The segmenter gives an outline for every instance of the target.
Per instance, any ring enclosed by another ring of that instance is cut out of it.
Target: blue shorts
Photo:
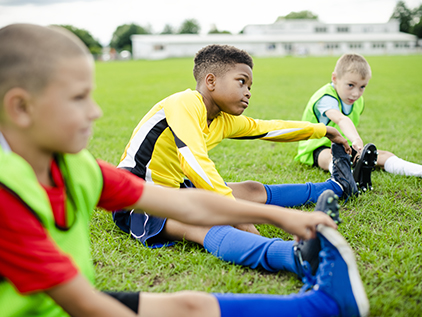
[[[112,213],[113,220],[118,227],[123,231],[129,234],[134,238],[141,242],[145,246],[152,248],[157,248],[174,245],[177,242],[167,240],[160,237],[159,234],[163,229],[166,221],[166,218],[155,217],[146,213],[135,213],[131,211],[123,210],[118,210]],[[196,188],[191,181],[186,179],[184,183],[180,184],[180,188]]]

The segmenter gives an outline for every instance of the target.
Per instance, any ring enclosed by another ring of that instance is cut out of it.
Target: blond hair
[[[371,69],[369,64],[364,57],[358,54],[352,53],[342,55],[337,62],[335,67],[334,72],[337,76],[337,78],[341,78],[347,73],[355,73],[361,75],[362,79],[371,78]]]
[[[12,24],[0,29],[0,106],[2,106],[4,96],[6,92],[15,87],[20,87],[32,93],[40,93],[47,85],[53,76],[58,63],[64,59],[90,55],[89,51],[82,41],[69,31],[57,26],[46,27],[30,24]]]

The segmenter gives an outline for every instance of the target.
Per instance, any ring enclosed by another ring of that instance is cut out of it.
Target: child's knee
[[[249,181],[246,181],[242,182],[247,189],[251,194],[262,193],[265,189],[262,183],[255,181],[247,180]]]
[[[329,169],[329,165],[332,160],[332,156],[331,151],[330,149],[325,149],[321,151],[320,151],[318,156],[317,159],[317,166],[326,171],[330,170]]]
[[[384,168],[384,166],[387,160],[391,157],[395,156],[395,154],[391,153],[392,152],[382,150],[378,150],[378,154],[377,165],[378,166],[382,168]]]
[[[388,151],[382,150],[378,150],[378,155],[381,155],[387,158],[393,156],[394,156],[396,155]]]
[[[201,292],[189,291],[181,291],[174,294],[179,306],[181,310],[185,316],[218,316],[219,309],[219,305],[217,299],[213,296],[209,294]]]
[[[259,182],[255,181],[248,180],[241,183],[244,187],[244,197],[238,197],[236,198],[241,198],[247,200],[260,203],[265,203],[267,199],[267,195],[266,190],[263,184]]]
[[[265,203],[266,199],[266,191],[264,186],[261,182],[253,181],[248,180],[243,182],[235,183],[228,183],[228,186],[233,190],[233,196],[237,199],[242,199],[255,202],[261,203]]]

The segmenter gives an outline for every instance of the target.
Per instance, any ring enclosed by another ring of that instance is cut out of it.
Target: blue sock
[[[254,317],[258,316],[273,317],[279,316],[288,317],[308,317],[339,316],[339,310],[336,302],[323,292],[311,290],[310,292],[288,295],[243,294],[213,294],[217,299],[220,305],[221,317],[229,317],[233,316],[242,317]]]
[[[267,192],[267,199],[266,204],[275,205],[285,207],[292,207],[304,205],[310,203],[316,203],[319,197],[325,190],[330,189],[338,196],[341,197],[343,193],[342,187],[332,180],[330,179],[325,182],[319,183],[313,183],[309,182],[305,184],[286,184],[264,185]]]
[[[297,269],[294,261],[293,246],[294,241],[284,241],[280,239],[271,239],[237,229],[230,226],[215,226],[210,229],[204,240],[204,248],[209,252],[225,261],[254,268],[259,266],[270,272],[274,272],[282,270],[286,270],[292,272],[297,273]]]

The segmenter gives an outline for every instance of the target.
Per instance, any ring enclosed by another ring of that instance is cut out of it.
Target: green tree
[[[213,25],[208,33],[209,34],[231,34],[231,32],[225,30],[221,31],[218,30],[216,26],[217,25]]]
[[[421,5],[413,10],[413,14],[416,16],[421,17],[422,15],[422,3]]]
[[[71,25],[58,25],[70,31],[80,38],[88,48],[90,50],[91,54],[96,55],[101,54],[102,50],[102,45],[96,40],[93,37],[87,30],[77,28]]]
[[[416,35],[417,37],[421,39],[422,37],[422,5],[420,5],[420,6],[414,9],[413,12],[413,20],[415,23],[414,27],[413,25],[412,33]]]
[[[417,36],[420,39],[422,39],[422,16],[419,21],[413,28],[413,34]]]
[[[117,51],[127,50],[132,52],[132,46],[131,35],[138,34],[151,34],[150,28],[145,28],[136,24],[132,23],[133,24],[124,24],[117,27],[113,34],[112,39],[109,46],[113,48]]]
[[[163,34],[175,34],[174,28],[171,25],[167,24],[164,27],[162,32],[160,33]]]
[[[199,24],[197,20],[193,19],[186,19],[182,24],[179,30],[179,34],[199,34],[200,29],[201,29]]]
[[[318,15],[316,15],[310,11],[306,10],[302,11],[296,12],[291,12],[285,16],[279,16],[276,21],[282,20],[285,19],[318,19]]]
[[[411,31],[413,16],[412,11],[408,8],[407,7],[404,1],[398,1],[392,15],[391,15],[390,19],[398,19],[400,22],[400,31],[403,32],[407,33],[411,33]]]

